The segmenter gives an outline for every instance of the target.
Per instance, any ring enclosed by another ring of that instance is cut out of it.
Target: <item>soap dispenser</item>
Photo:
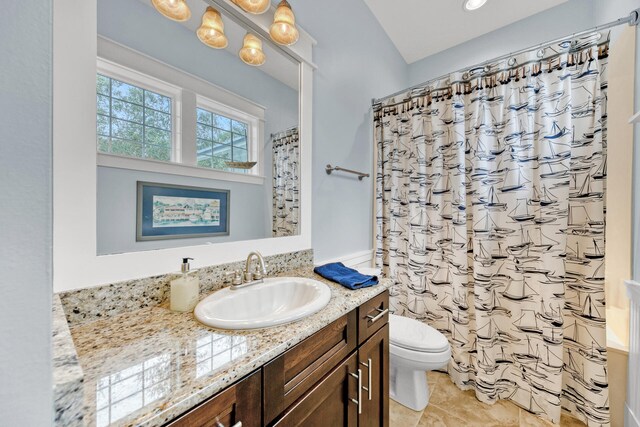
[[[191,258],[183,258],[181,268],[181,276],[175,279],[170,282],[170,307],[171,311],[184,312],[192,311],[198,303],[199,295],[199,278],[190,273],[190,267],[189,260],[194,260]]]

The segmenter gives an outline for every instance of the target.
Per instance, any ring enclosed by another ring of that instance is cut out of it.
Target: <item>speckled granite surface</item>
[[[168,310],[166,303],[143,308],[91,322],[80,322],[70,328],[80,364],[84,372],[83,395],[83,422],[90,426],[125,425],[159,426],[186,411],[274,358],[328,324],[389,287],[391,281],[383,280],[376,286],[356,291],[351,291],[314,274],[310,266],[302,269],[281,273],[280,276],[311,277],[326,283],[331,287],[332,296],[328,305],[316,314],[297,322],[271,328],[248,331],[226,331],[209,328],[197,322],[192,313],[175,313]]]
[[[130,311],[160,305],[168,299],[170,287],[169,283],[177,274],[164,275],[115,283],[107,285],[64,292],[59,294],[69,324],[74,325],[119,315]],[[313,266],[313,250],[306,250],[265,257],[269,276],[275,275],[288,270]],[[225,272],[244,269],[244,261],[205,267],[193,272],[200,277],[200,292],[207,294],[221,288]]]
[[[78,360],[77,355],[62,306],[58,295],[53,295],[52,322],[53,371],[55,415],[55,424],[65,426],[82,425],[85,411],[83,400],[83,373]]]

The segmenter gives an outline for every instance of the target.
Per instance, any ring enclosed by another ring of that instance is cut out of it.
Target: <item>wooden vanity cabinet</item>
[[[167,424],[168,427],[262,427],[261,397],[262,393],[262,371],[258,370],[214,396],[208,400]]]
[[[238,427],[264,427],[389,427],[389,336],[388,313],[389,295],[387,290],[338,319],[269,362],[257,371],[170,423],[171,427],[184,426]]]

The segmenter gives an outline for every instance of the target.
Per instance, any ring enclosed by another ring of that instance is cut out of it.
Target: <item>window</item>
[[[226,163],[227,161],[240,162],[248,161],[248,133],[249,126],[248,124],[202,108],[197,108],[197,166],[229,171],[246,172],[246,170],[230,168]]]
[[[171,161],[173,133],[172,98],[102,74],[97,74],[97,144],[99,152],[138,158],[165,161]]]

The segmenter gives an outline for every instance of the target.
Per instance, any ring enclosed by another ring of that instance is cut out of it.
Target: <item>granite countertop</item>
[[[90,426],[125,425],[159,426],[181,414],[258,368],[325,326],[388,288],[392,282],[383,278],[379,285],[355,291],[349,290],[315,275],[309,267],[288,272],[279,276],[310,277],[328,284],[332,293],[331,300],[325,308],[311,316],[293,323],[259,330],[237,331],[219,330],[202,325],[194,317],[193,313],[176,313],[167,309],[168,304],[136,310],[101,320],[70,326],[70,332],[81,371],[84,375],[80,384],[83,404],[77,419]],[[76,365],[71,360],[66,367],[73,371]]]

